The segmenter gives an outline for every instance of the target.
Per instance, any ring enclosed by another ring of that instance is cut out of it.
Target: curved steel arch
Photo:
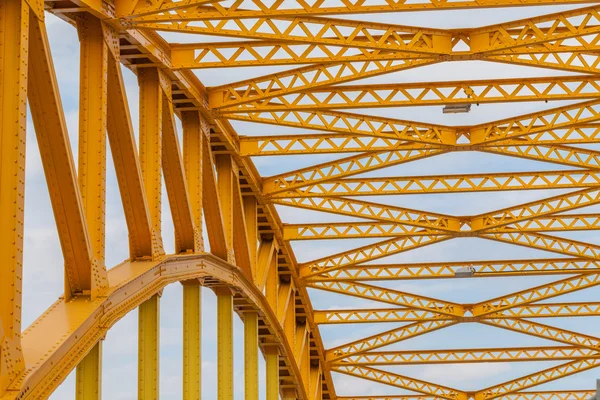
[[[197,280],[204,287],[224,287],[230,289],[234,297],[234,308],[241,318],[248,312],[256,312],[259,317],[259,327],[262,336],[268,336],[270,341],[261,345],[276,345],[280,351],[281,360],[286,365],[281,369],[289,371],[289,376],[280,376],[282,385],[292,385],[297,388],[298,398],[306,399],[311,398],[308,394],[317,388],[305,382],[295,357],[295,350],[266,298],[248,278],[235,266],[227,263],[209,254],[169,256],[159,261],[124,262],[109,271],[110,288],[93,302],[83,298],[67,302],[61,298],[23,333],[22,345],[25,352],[25,371],[16,379],[22,383],[20,395],[33,398],[44,398],[49,396],[91,349],[110,329],[118,320],[150,298],[160,293],[167,284]],[[64,317],[72,315],[77,316],[73,321]]]

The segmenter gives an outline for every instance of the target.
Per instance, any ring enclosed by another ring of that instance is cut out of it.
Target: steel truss
[[[592,0],[425,0],[421,1],[307,0],[161,0],[67,1],[4,0],[0,6],[0,317],[0,400],[47,398],[72,370],[76,370],[76,399],[101,399],[102,338],[121,317],[138,307],[139,329],[138,398],[157,399],[160,294],[167,284],[183,284],[183,398],[201,399],[201,287],[211,288],[217,296],[217,390],[219,400],[233,400],[233,312],[244,321],[245,400],[259,400],[258,360],[261,352],[266,362],[267,400],[472,400],[576,400],[589,398],[594,392],[583,388],[550,392],[537,386],[600,366],[600,338],[540,322],[538,318],[599,317],[599,302],[561,302],[561,296],[600,286],[600,245],[568,238],[565,232],[598,230],[600,214],[580,209],[600,204],[600,127],[600,6]],[[64,259],[65,293],[25,331],[21,325],[24,227],[25,156],[28,105],[35,130]],[[76,171],[45,23],[45,12],[51,12],[75,26],[80,39],[79,164]],[[472,392],[396,373],[385,367],[402,365],[556,361],[554,366]],[[439,29],[369,22],[365,14],[539,6],[559,4],[573,6],[563,11],[481,27]],[[555,280],[468,305],[382,286],[383,281],[539,276],[556,275]],[[470,126],[453,126],[369,115],[370,108],[430,106],[465,107],[491,103],[560,102],[541,111]],[[439,195],[528,190],[554,191],[541,199],[476,215],[452,215],[378,202],[377,196]],[[384,258],[463,238],[476,238],[556,253],[556,258],[400,263],[386,262]],[[472,61],[539,67],[540,77],[462,81],[361,84],[362,79],[444,63]],[[535,347],[393,350],[385,347],[461,324],[481,324],[546,341]],[[385,167],[430,161],[454,152],[478,152],[542,162],[548,166],[535,171],[397,176],[385,176]],[[130,258],[112,269],[105,265],[107,139],[115,166],[129,238]],[[375,334],[327,349],[320,336],[319,325],[395,323]],[[221,85],[200,81],[190,69],[283,66],[290,69]],[[297,262],[290,241],[361,239],[372,242],[304,262]],[[414,394],[382,396],[337,396],[331,376],[335,373],[382,384]],[[269,176],[259,175],[252,157],[331,154],[330,159]],[[378,308],[313,310],[308,288],[381,303]],[[133,70],[139,82],[139,136],[136,140],[120,66]],[[176,235],[174,254],[166,254],[162,234],[162,178]],[[267,124],[299,131],[290,134],[252,135],[236,132],[230,121]],[[278,207],[301,209],[321,217],[319,223],[286,224],[279,218]],[[221,37],[210,43],[168,43],[158,32],[179,32]],[[183,143],[178,136],[176,119],[181,120]],[[548,68],[564,72],[546,77]]]

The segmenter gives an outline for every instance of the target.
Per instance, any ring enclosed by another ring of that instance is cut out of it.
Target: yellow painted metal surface
[[[76,367],[76,400],[98,400],[102,398],[102,383],[101,379],[102,375],[102,341],[99,341]]]
[[[258,313],[251,311],[244,314],[244,386],[244,398],[248,400],[259,400],[259,378],[258,355],[258,345],[259,341],[258,336]]]
[[[266,396],[268,400],[417,400],[580,400],[594,394],[585,388],[551,392],[537,387],[600,366],[600,337],[544,323],[555,318],[600,317],[600,303],[589,301],[564,302],[562,298],[600,285],[600,245],[570,238],[564,233],[596,231],[600,225],[600,214],[582,209],[600,204],[600,152],[593,146],[599,144],[600,122],[600,6],[592,0],[455,0],[408,2],[322,1],[114,0],[114,4],[95,0],[64,2],[7,0],[0,4],[0,396],[1,400],[46,398],[76,368],[76,398],[100,399],[103,338],[116,321],[137,307],[139,315],[138,398],[158,399],[159,297],[166,284],[183,283],[183,398],[201,399],[201,289],[209,287],[217,293],[217,390],[219,400],[234,399],[233,322],[236,312],[244,322],[245,399],[258,400],[261,377],[257,362],[262,352],[266,362]],[[30,110],[64,259],[65,293],[25,331],[21,325],[27,103]],[[44,8],[74,25],[80,38],[78,164],[76,169],[46,28]],[[554,365],[473,391],[411,377],[388,366],[554,361]],[[479,10],[566,4],[558,11],[510,21],[456,29],[409,26],[370,21],[366,14],[442,10]],[[378,200],[377,196],[446,195],[454,193],[525,191],[551,191],[536,200],[486,212],[463,215],[416,209]],[[517,347],[390,350],[385,347],[470,322],[540,339],[539,346]],[[438,279],[524,277],[545,279],[506,294],[467,303],[412,293],[408,284],[397,290],[381,282]],[[459,238],[475,238],[557,254],[552,258],[393,263],[385,257],[426,250]],[[538,77],[364,84],[359,80],[465,60],[538,68]],[[464,126],[436,124],[370,114],[370,109],[418,107],[458,107],[535,102],[537,111]],[[130,259],[109,270],[105,264],[107,138],[112,155],[128,232]],[[508,171],[374,176],[386,168],[427,162],[460,152],[487,153],[516,163]],[[405,396],[337,396],[332,375],[341,374],[413,393]],[[216,85],[210,78],[200,81],[190,69],[239,67],[290,66],[280,72],[266,74],[256,67],[249,78]],[[383,326],[380,332],[330,346],[323,344],[318,326],[356,324]],[[292,240],[332,240],[330,248],[346,239],[371,239],[367,243],[296,261]],[[308,288],[379,303],[378,307],[313,310]],[[132,121],[121,70],[122,64],[136,73],[139,85],[139,121]],[[302,155],[311,162],[299,166],[285,156],[276,175],[260,175],[251,157]],[[175,232],[175,254],[166,254],[163,245],[163,177]],[[317,222],[282,223],[278,211],[282,205],[300,212],[328,213]],[[217,36],[220,40],[182,44],[170,43],[157,33],[166,31]],[[239,135],[231,123],[276,125],[275,134]],[[527,171],[516,159],[554,164],[546,170]],[[183,135],[180,141],[177,119],[182,121]]]
[[[184,400],[200,400],[201,396],[201,376],[202,368],[201,345],[202,333],[201,326],[202,322],[201,315],[201,286],[197,279],[183,282],[183,392]]]
[[[23,266],[24,187],[25,169],[25,147],[28,76],[22,73],[28,66],[28,50],[29,8],[26,2],[19,0],[9,0],[0,9],[0,27],[3,36],[0,40],[0,73],[3,79],[0,83],[0,160],[0,218],[3,222],[0,227],[0,304],[0,395],[4,392],[9,384],[24,368],[22,349],[20,345],[21,327],[21,302]]]
[[[266,371],[266,400],[277,400],[279,397],[279,370],[278,366],[279,362],[279,352],[277,346],[267,346],[265,351]]]
[[[220,287],[216,289],[217,301],[217,396],[218,400],[232,400],[234,391],[233,384],[233,374],[234,372],[233,365],[233,297],[228,287]]]
[[[148,19],[153,20],[171,19],[176,20],[188,18],[193,19],[222,19],[237,18],[274,17],[316,15],[349,14],[386,13],[396,11],[421,10],[431,10],[508,7],[517,6],[530,6],[556,4],[554,0],[462,0],[452,1],[448,0],[436,1],[428,0],[416,3],[396,2],[388,2],[376,4],[370,4],[360,0],[345,0],[336,5],[321,3],[315,4],[297,0],[290,0],[286,3],[272,3],[261,0],[243,0],[236,2],[234,6],[230,7],[213,4],[214,9],[208,8],[182,7],[177,16],[169,18],[164,15],[158,15]],[[203,6],[211,1],[193,0],[181,3],[185,4]],[[584,0],[562,0],[563,4],[583,4],[593,2]],[[170,1],[157,2],[155,9],[164,8],[167,12]],[[248,7],[253,3],[256,7]]]
[[[139,153],[141,169],[152,229],[153,243],[155,249],[154,254],[164,253],[161,236],[161,222],[162,168],[163,146],[162,131],[163,124],[162,119],[163,96],[159,81],[161,72],[156,68],[148,68],[140,71],[138,77],[140,88],[139,105]]]
[[[195,251],[204,251],[204,245],[202,231],[203,209],[203,162],[209,162],[203,160],[203,149],[204,143],[207,139],[207,128],[198,111],[189,111],[182,113],[181,118],[183,129],[183,158],[185,170],[185,176],[187,180],[187,188],[189,195],[190,206],[193,214],[194,237]]]
[[[175,252],[180,253],[194,252],[198,247],[198,234],[195,228],[194,217],[188,192],[187,185],[182,156],[180,150],[180,145],[175,124],[175,118],[173,110],[173,105],[170,99],[170,90],[166,91],[163,90],[163,100],[162,135],[163,148],[162,169],[164,173],[165,183],[175,231]]]
[[[104,266],[105,234],[106,160],[106,149],[107,109],[108,95],[107,91],[108,79],[108,47],[104,37],[102,23],[99,19],[89,15],[83,15],[78,21],[78,30],[80,41],[80,63],[81,67],[80,80],[78,178],[87,222],[90,233],[94,256],[99,264]]]
[[[159,302],[160,296],[156,293],[138,307],[138,398],[145,400],[154,399],[158,398],[159,388],[159,340],[160,306]]]

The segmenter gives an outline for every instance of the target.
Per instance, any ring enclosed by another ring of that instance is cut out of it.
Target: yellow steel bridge
[[[600,203],[600,123],[600,4],[589,0],[0,0],[0,399],[45,399],[76,369],[76,399],[95,400],[101,397],[102,340],[116,321],[138,309],[138,399],[158,399],[160,296],[165,285],[183,284],[183,371],[181,381],[184,400],[200,400],[201,385],[217,385],[218,400],[233,400],[233,314],[244,322],[244,399],[259,399],[259,357],[265,358],[267,400],[409,400],[584,400],[595,394],[594,380],[583,386],[544,390],[544,385],[600,366],[600,337],[569,322],[600,315],[600,299],[563,300],[600,285],[600,245],[593,235],[600,226],[600,215],[591,207]],[[33,123],[64,260],[64,294],[28,327],[22,325],[25,192],[25,147],[28,112]],[[49,12],[75,26],[79,37],[79,130],[76,169],[58,83],[46,27]],[[412,376],[410,366],[524,362],[553,361],[552,365],[513,379],[468,390]],[[106,265],[105,227],[107,144],[112,154],[128,232],[130,258],[117,266]],[[398,202],[413,195],[442,196],[444,207],[458,193],[490,192],[486,199],[534,189],[543,197],[472,215],[457,215],[429,207],[408,207]],[[426,348],[414,349],[408,340],[459,326],[486,326],[500,334],[521,334],[538,344],[519,347],[497,340],[494,347],[457,349],[431,340]],[[528,282],[498,297],[453,301],[421,293],[397,282],[490,282],[504,278]],[[435,66],[466,62],[537,71],[532,77],[442,81],[423,73],[421,80],[401,77]],[[211,288],[217,296],[217,382],[201,382],[201,287]],[[447,241],[504,242],[504,257],[428,260],[392,258],[397,254],[424,254]],[[516,102],[537,106],[534,113],[514,112],[470,125],[424,122],[422,118],[395,117],[423,107],[443,121],[442,111],[471,113]],[[516,18],[493,25],[444,28],[412,26],[409,15],[485,15],[509,9]],[[420,174],[421,170],[457,152],[466,157],[475,152],[503,161],[504,168],[482,172],[475,163],[463,174]],[[348,328],[369,326],[368,334],[326,346],[322,336],[325,324]],[[165,252],[161,227],[161,195],[164,184],[175,233],[174,253]],[[139,84],[139,121],[132,121],[121,66],[136,73]],[[355,389],[371,380],[385,385],[389,392],[365,393],[333,382],[346,375],[357,379]],[[343,295],[337,307],[313,307],[315,292]],[[211,83],[210,74],[196,75],[194,71],[228,68],[229,83]],[[319,243],[315,256],[292,250],[305,239]],[[276,172],[260,174],[257,162],[276,155]],[[534,249],[540,257],[521,258],[510,253],[516,245]],[[295,212],[320,217],[302,221],[283,218]],[[411,174],[389,174],[385,168],[401,166]],[[176,33],[187,33],[184,43],[168,40]],[[352,308],[356,298],[370,301],[363,308]],[[252,135],[234,127],[260,126]]]

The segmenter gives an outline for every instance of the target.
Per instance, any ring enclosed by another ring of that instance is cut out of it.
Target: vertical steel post
[[[78,365],[76,369],[76,400],[101,400],[101,382],[102,360],[102,341],[99,341],[90,351]]]
[[[104,38],[102,23],[98,18],[83,12],[77,19],[77,25],[80,41],[80,88],[79,111],[79,135],[78,180],[93,254],[100,267],[104,267],[105,249],[106,172],[107,112],[108,48]]]
[[[227,260],[229,256],[229,245],[225,234],[224,221],[221,208],[221,200],[219,197],[219,185],[214,166],[216,162],[214,159],[208,138],[203,142],[202,186],[203,195],[202,202],[207,230],[207,234],[210,246],[210,252],[223,260]]]
[[[322,370],[320,365],[316,366],[310,365],[310,385],[312,394],[314,399],[322,399]]]
[[[258,382],[258,354],[259,350],[258,345],[258,315],[256,311],[251,311],[244,314],[244,342],[245,384],[245,400],[258,400],[259,393]]]
[[[215,289],[217,297],[217,368],[218,376],[217,380],[218,392],[218,400],[233,400],[233,297],[229,287],[219,287]]]
[[[0,240],[0,395],[4,392],[9,383],[25,367],[21,347],[21,306],[24,208],[25,158],[28,71],[29,9],[28,3],[22,0],[4,0],[0,5],[0,173]]]
[[[243,206],[245,217],[245,223],[247,231],[248,249],[249,247],[252,276],[255,282],[257,282],[257,270],[258,248],[258,210],[256,197],[252,196],[243,196]]]
[[[198,280],[183,281],[183,396],[184,400],[200,400],[201,394],[201,286]]]
[[[175,253],[194,253],[198,247],[196,227],[190,202],[180,145],[175,122],[175,112],[172,101],[170,80],[161,72],[159,75],[161,86],[163,92],[162,121],[162,169],[175,235]]]
[[[140,88],[139,127],[139,147],[140,163],[149,211],[151,219],[154,246],[164,253],[162,245],[161,226],[162,166],[162,92],[160,84],[159,72],[157,68],[143,68],[138,71],[138,79]]]
[[[277,345],[271,345],[265,347],[266,370],[266,400],[279,400],[279,351]]]
[[[234,188],[233,184],[234,174],[233,169],[234,167],[231,155],[227,154],[220,154],[215,157],[218,180],[218,188],[225,235],[227,246],[228,262],[235,264],[235,257],[233,247],[233,202]]]
[[[280,282],[278,273],[277,260],[275,253],[271,259],[271,265],[267,266],[268,269],[265,274],[266,276],[265,295],[268,302],[274,312],[278,313],[277,312],[280,306],[279,304],[278,297]]]
[[[183,111],[181,116],[183,131],[183,158],[191,208],[194,220],[194,233],[195,251],[198,252],[204,251],[204,247],[202,231],[203,227],[202,221],[203,219],[203,175],[202,171],[203,157],[203,141],[204,143],[207,128],[203,124],[199,112],[195,111]]]
[[[159,389],[159,295],[157,294],[147,300],[139,306],[138,325],[138,400],[157,400]]]

